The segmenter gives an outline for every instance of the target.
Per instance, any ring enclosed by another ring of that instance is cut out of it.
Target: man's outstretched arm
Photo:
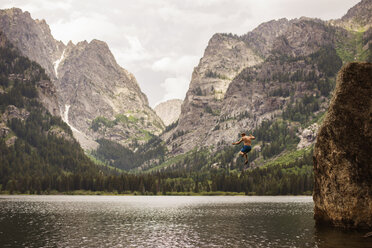
[[[256,138],[251,134],[250,133],[250,138],[254,140]]]
[[[231,144],[235,145],[240,144],[243,140],[244,139],[240,139],[238,142],[234,142]]]

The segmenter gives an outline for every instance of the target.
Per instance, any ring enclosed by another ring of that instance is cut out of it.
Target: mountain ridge
[[[224,149],[231,142],[235,140],[241,131],[253,131],[259,129],[262,123],[274,120],[280,121],[284,119],[294,134],[303,140],[304,130],[309,130],[312,135],[309,142],[302,141],[301,148],[311,146],[314,142],[318,125],[312,125],[319,120],[328,107],[330,94],[335,83],[335,75],[343,63],[355,60],[371,60],[370,35],[371,29],[365,30],[370,24],[369,20],[365,24],[364,29],[361,33],[351,30],[347,30],[340,25],[334,25],[332,21],[325,21],[315,18],[302,17],[297,19],[289,20],[284,18],[263,23],[253,30],[242,36],[227,34],[215,34],[209,42],[199,66],[195,68],[177,125],[161,135],[171,155],[175,156],[189,152],[196,147],[204,147],[210,149],[211,153]],[[225,77],[223,71],[217,66],[224,62],[235,63],[248,58],[235,59],[227,53],[219,43],[212,47],[216,39],[221,37],[229,37],[231,43],[243,42],[245,47],[251,50],[261,60],[256,60],[256,64],[244,67],[231,78]],[[371,5],[372,1],[368,0],[359,3],[348,11],[350,20],[354,20],[359,18],[351,18],[350,14],[364,16],[366,12],[360,6]],[[221,98],[217,99],[211,93],[217,80],[225,80],[226,90]],[[275,144],[268,140],[257,144],[257,149],[264,151],[273,150]],[[219,49],[219,53],[213,54],[207,53],[214,49]],[[200,73],[203,68],[208,68],[208,73]],[[225,52],[225,57],[217,56]],[[371,15],[369,12],[369,17],[362,17],[370,20]],[[279,145],[286,147],[285,142]],[[205,60],[210,64],[202,64]],[[280,147],[277,151],[284,151]],[[296,147],[297,143],[290,145]]]
[[[329,98],[335,82],[335,75],[343,63],[355,60],[371,60],[371,39],[370,16],[365,7],[371,6],[371,0],[364,0],[349,10],[345,16],[337,20],[323,21],[319,19],[303,17],[291,20],[284,18],[263,23],[251,31],[241,36],[219,33],[212,36],[197,67],[194,69],[188,91],[181,107],[181,113],[178,121],[168,127],[160,136],[163,142],[154,142],[165,147],[169,153],[157,161],[185,154],[189,154],[196,149],[205,149],[212,154],[216,152],[223,154],[231,152],[228,147],[241,131],[254,131],[260,134],[252,155],[252,166],[262,166],[266,161],[296,148],[303,149],[312,146],[316,132],[329,103]],[[66,94],[60,93],[62,115],[67,122],[93,140],[101,140],[101,144],[109,144],[101,139],[107,139],[132,149],[148,141],[152,142],[152,134],[159,134],[164,128],[163,123],[149,107],[145,95],[137,89],[138,85],[132,75],[120,69],[110,51],[102,52],[106,55],[102,58],[101,50],[107,50],[107,44],[96,40],[89,42],[69,43],[53,57],[51,73],[55,75],[58,92],[68,89]],[[368,21],[359,25],[363,25],[361,30],[346,29],[345,22],[350,23],[358,22],[358,16]],[[129,99],[133,107],[122,111],[115,102],[116,96],[123,103]],[[105,84],[91,83],[95,80],[100,81],[103,74],[105,78],[110,78],[110,89]],[[307,143],[299,144],[306,134],[305,130],[311,130],[312,136]],[[116,87],[123,78],[127,83],[127,88]],[[271,134],[267,136],[264,131],[277,134],[279,129],[283,134],[276,138]],[[39,29],[47,32],[46,23],[40,22]],[[236,160],[226,159],[230,165],[235,166]],[[151,169],[151,159],[145,163],[147,169]],[[91,106],[101,106],[97,111]],[[87,67],[96,68],[93,72]],[[86,95],[97,97],[90,99]],[[104,92],[104,97],[97,96]]]
[[[15,8],[0,11],[0,26],[8,37],[19,49],[25,55],[43,66],[55,85],[58,95],[60,114],[71,126],[76,136],[85,149],[96,149],[98,145],[95,140],[105,138],[116,141],[128,147],[145,142],[150,136],[159,134],[164,128],[162,121],[150,107],[146,96],[141,90],[134,76],[123,68],[118,65],[108,46],[105,42],[94,39],[90,42],[84,41],[74,44],[70,42],[66,45],[54,39],[45,20],[33,20],[28,12]]]

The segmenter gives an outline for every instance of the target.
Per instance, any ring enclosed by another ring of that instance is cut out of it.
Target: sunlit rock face
[[[194,70],[190,86],[182,106],[177,128],[171,131],[171,135],[162,135],[168,144],[168,148],[175,153],[187,152],[196,146],[213,146],[217,148],[234,140],[239,132],[252,130],[265,120],[270,120],[281,113],[291,100],[295,101],[306,95],[318,94],[318,92],[309,89],[310,82],[303,79],[288,79],[300,71],[305,75],[313,73],[318,80],[325,80],[326,75],[320,71],[316,64],[308,62],[305,57],[318,51],[323,47],[333,46],[336,38],[334,34],[329,31],[326,23],[316,19],[301,18],[289,21],[285,19],[264,23],[251,32],[243,36],[238,36],[217,34],[212,37],[198,66]],[[281,89],[293,92],[292,98],[288,96],[276,96],[272,93]],[[289,76],[287,80],[277,79],[285,74]],[[282,59],[291,57],[296,59]]]
[[[40,64],[46,71],[49,76],[54,77],[54,67],[53,62],[57,60],[61,55],[64,49],[65,45],[60,41],[55,40],[52,35],[49,27],[45,20],[32,19],[30,13],[26,11],[24,13],[21,9],[15,8],[0,10],[0,28],[11,42],[21,51],[23,55]]]
[[[157,105],[154,109],[156,113],[162,120],[164,124],[168,126],[169,125],[177,121],[179,117],[181,110],[181,106],[183,101],[179,99],[172,99],[161,103]]]
[[[186,133],[177,139],[168,140],[169,148],[175,152],[180,153],[188,151],[197,145],[202,145],[205,138],[215,125],[219,115],[227,89],[235,76],[248,66],[252,66],[262,62],[264,60],[260,56],[239,37],[225,34],[215,34],[210,40],[202,58],[201,58],[198,66],[194,69],[189,89],[181,108],[181,112],[177,128],[171,131],[174,133]],[[166,140],[170,135],[163,135]]]
[[[90,42],[80,42],[75,45],[70,42],[65,49],[63,57],[59,63],[58,68],[58,79],[56,83],[57,88],[60,93],[60,99],[64,104],[61,108],[64,114],[63,119],[76,129],[85,134],[96,139],[105,138],[115,141],[127,146],[134,142],[143,143],[150,137],[149,134],[160,134],[164,126],[161,120],[149,106],[147,98],[141,91],[139,86],[134,76],[117,64],[106,43],[98,40],[93,40]]]
[[[23,55],[40,64],[46,71],[54,85],[58,99],[48,100],[48,95],[54,89],[41,88],[41,96],[46,106],[53,114],[61,116],[70,126],[81,145],[86,149],[95,149],[98,145],[94,140],[104,138],[118,142],[128,147],[145,142],[154,134],[160,134],[164,128],[163,122],[149,106],[147,98],[140,88],[134,76],[118,65],[106,43],[98,40],[85,41],[74,44],[70,42],[66,45],[54,39],[47,23],[43,20],[33,20],[29,13],[16,8],[0,10],[0,28],[12,43],[21,51]],[[58,110],[52,112],[53,108]]]
[[[4,36],[1,40],[6,40],[13,44],[23,55],[40,64],[46,71],[48,75],[52,75],[53,79],[53,68],[52,61],[58,57],[60,52],[63,48],[63,43],[55,40],[51,35],[49,27],[44,20],[33,20],[28,12],[22,12],[22,10],[13,7],[12,9],[0,10],[0,31]],[[37,85],[40,100],[52,115],[60,115],[60,111],[57,96],[55,85],[49,80],[41,80]],[[23,76],[20,75],[14,75],[15,78]]]
[[[48,78],[44,76],[44,69],[35,64],[26,70],[22,70],[18,69],[18,73],[12,73],[8,75],[8,80],[11,82],[17,82],[23,85],[26,85],[34,82],[37,93],[37,102],[43,105],[52,115],[56,116],[60,115],[56,89],[53,83]],[[27,121],[30,115],[30,111],[27,104],[21,105],[15,103],[17,106],[10,104],[6,106],[0,115],[0,138],[4,138],[6,146],[13,146],[18,138],[18,136],[8,127],[10,122],[14,119],[18,119],[22,121]],[[4,51],[11,53],[15,56],[13,62],[8,63],[7,66],[13,70],[16,64],[14,61],[19,61],[20,57],[20,52],[9,40],[4,33],[0,29],[0,49],[4,49],[2,54],[6,54]],[[55,126],[48,130],[48,134],[58,137],[61,137],[69,141],[73,141],[72,136],[59,127]],[[8,86],[0,85],[0,94],[6,94],[10,92]]]
[[[312,89],[312,80],[317,82],[331,80],[344,62],[356,60],[367,61],[370,53],[372,32],[371,27],[371,11],[372,1],[368,0],[359,3],[348,11],[345,16],[337,20],[325,21],[315,18],[302,17],[297,19],[289,20],[284,18],[263,23],[253,30],[242,36],[227,34],[216,34],[212,36],[198,65],[193,72],[188,92],[181,108],[181,112],[177,127],[163,134],[162,138],[166,143],[169,150],[174,154],[186,153],[196,147],[206,146],[216,151],[237,138],[238,133],[242,131],[249,132],[259,126],[263,121],[280,119],[282,114],[293,102],[300,101],[305,95],[317,97],[321,103],[319,112],[324,112],[328,108],[329,97],[323,97],[319,91]],[[312,60],[315,54],[323,51],[323,56],[333,49],[335,62],[338,58],[337,68],[332,73],[326,72],[330,68]],[[302,139],[297,149],[301,149],[314,145],[315,135],[303,133],[307,137]],[[358,31],[364,34],[357,33],[349,29],[346,23],[359,28]],[[305,75],[314,75],[313,79],[295,76],[299,73]],[[359,41],[359,49],[349,45]],[[275,94],[282,90],[291,94]],[[298,124],[292,122],[293,128],[298,128]]]
[[[335,226],[350,228],[372,228],[372,152],[372,63],[351,63],[343,67],[338,75],[336,88],[327,114],[318,134],[314,150],[314,177],[315,181],[313,197],[315,205],[314,212],[314,217],[318,224],[326,223]]]

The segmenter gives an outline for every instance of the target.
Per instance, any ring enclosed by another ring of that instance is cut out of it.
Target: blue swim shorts
[[[250,152],[251,150],[251,146],[244,145],[242,149],[241,148],[241,152],[246,153]]]

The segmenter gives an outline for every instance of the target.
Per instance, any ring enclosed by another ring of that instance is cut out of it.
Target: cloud
[[[37,12],[41,10],[47,11],[60,10],[60,9],[67,10],[71,8],[72,7],[71,0],[61,1],[55,1],[35,0],[31,1],[33,2],[27,1],[17,0],[9,1],[6,3],[0,3],[0,7],[4,9],[5,8],[19,7],[32,13]]]
[[[172,77],[167,77],[160,85],[163,90],[161,91],[163,95],[160,101],[158,101],[155,105],[151,104],[151,105],[155,106],[159,103],[167,100],[174,99],[184,99],[189,86],[191,75],[194,67],[198,65],[199,57],[197,56],[186,55],[182,56],[164,57],[155,61],[149,69],[155,72],[164,73],[167,75],[175,75]]]
[[[172,99],[181,99],[183,100],[188,89],[190,80],[184,77],[178,77],[174,78],[166,78],[164,82],[160,84],[162,85],[161,86],[165,91],[165,93],[161,101],[158,102],[158,103],[166,101]]]
[[[184,55],[185,56],[180,56],[176,58],[168,57],[164,57],[154,62],[151,69],[155,71],[169,72],[172,73],[179,75],[179,74],[190,73],[191,76],[192,69],[197,65],[200,58],[198,56]]]
[[[71,18],[65,19],[61,19],[56,22],[51,23],[50,25],[53,36],[62,40],[66,45],[71,39],[74,43],[78,43],[80,41],[85,40],[89,41],[93,39],[100,39],[106,41],[112,40],[114,34],[118,32],[117,28],[103,15],[97,13],[93,13],[82,15],[74,13]]]
[[[121,44],[121,46],[113,46],[112,51],[114,53],[117,60],[119,64],[124,65],[130,65],[135,63],[135,64],[139,66],[143,66],[145,65],[147,60],[151,59],[151,55],[143,46],[140,41],[138,37],[134,36],[124,36],[124,38]]]

